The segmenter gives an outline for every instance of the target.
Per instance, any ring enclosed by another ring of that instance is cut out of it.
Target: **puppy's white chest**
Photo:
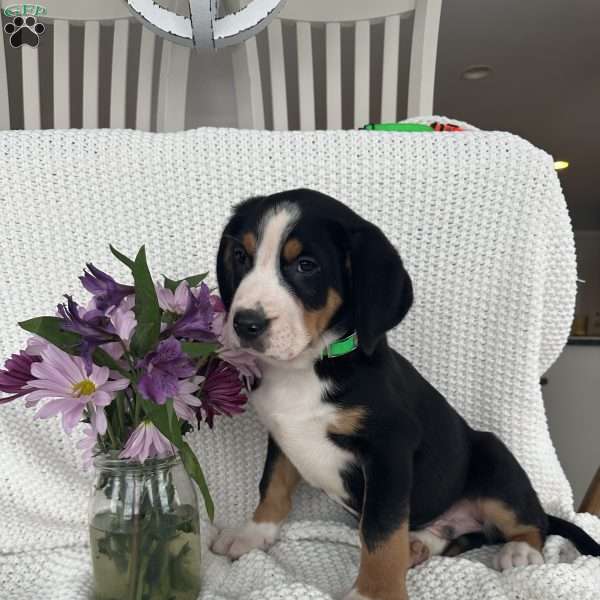
[[[251,395],[251,400],[261,420],[279,446],[309,484],[322,489],[328,494],[339,500],[344,500],[347,496],[341,474],[348,465],[353,462],[353,454],[338,447],[328,437],[327,430],[336,421],[336,408],[321,400],[325,388],[311,369],[307,371],[275,372],[267,372],[261,382],[261,386]]]

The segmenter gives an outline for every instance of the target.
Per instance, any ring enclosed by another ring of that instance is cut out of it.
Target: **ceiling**
[[[571,167],[559,173],[575,229],[600,229],[600,0],[444,0],[439,38],[435,102],[435,113],[466,121],[483,129],[512,131],[558,158],[568,160]],[[477,81],[462,80],[460,76],[466,67],[474,64],[489,64],[494,70],[489,78]]]

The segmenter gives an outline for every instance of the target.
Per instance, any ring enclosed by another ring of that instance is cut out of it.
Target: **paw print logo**
[[[38,23],[36,18],[32,16],[28,16],[24,18],[20,16],[16,16],[13,20],[5,25],[4,30],[10,37],[10,43],[13,48],[18,48],[23,45],[26,44],[32,47],[37,47],[39,43],[39,38],[45,31],[45,27],[42,23]]]

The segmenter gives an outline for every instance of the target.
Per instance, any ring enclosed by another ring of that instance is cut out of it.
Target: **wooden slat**
[[[341,79],[342,75],[341,66],[341,27],[339,23],[326,23],[326,94],[327,116],[327,129],[342,129],[342,108]]]
[[[316,126],[315,115],[315,102],[314,83],[312,39],[311,24],[306,22],[299,22],[296,24],[297,32],[299,101],[300,125],[300,130],[314,130]]]
[[[125,128],[126,108],[127,64],[129,32],[129,20],[123,19],[115,22],[114,27],[111,78],[110,121],[110,128]]]
[[[251,111],[254,128],[259,129],[265,129],[264,103],[262,82],[256,37],[254,36],[245,43],[247,54],[248,66],[251,83],[250,89]]]
[[[83,128],[98,128],[99,80],[99,62],[100,40],[100,23],[97,21],[90,21],[85,23],[84,32],[84,51],[83,74]]]
[[[579,508],[579,512],[585,512],[593,514],[600,517],[600,467],[596,473],[594,478],[591,483]]]
[[[10,111],[8,91],[8,82],[6,66],[6,62],[4,42],[4,37],[0,46],[0,130],[6,130],[10,129]],[[0,33],[4,36],[4,32]]]
[[[284,58],[282,25],[280,19],[275,19],[268,25],[269,58],[271,81],[271,89],[273,116],[273,128],[276,130],[288,130],[287,97]]]
[[[161,51],[157,101],[157,114],[156,127],[157,131],[165,131],[165,124],[168,89],[168,76],[170,68],[171,58],[172,44],[163,38]]]
[[[190,49],[173,43],[163,38],[158,87],[157,116],[157,131],[179,131],[185,129],[185,117],[190,54]],[[173,10],[179,14],[184,14],[186,6],[189,10],[189,5],[186,0],[172,0]]]
[[[252,129],[265,129],[265,124],[263,94],[256,38],[252,37],[245,42],[236,46],[233,51],[233,59],[234,79],[239,128]]]
[[[150,131],[151,127],[152,91],[153,71],[156,35],[149,29],[143,26],[141,37],[138,74],[137,94],[136,105],[136,129]]]
[[[189,48],[163,40],[159,84],[157,124],[157,131],[182,131],[185,127],[185,115],[190,53]]]
[[[38,3],[47,9],[47,18],[52,19],[74,21],[86,21],[90,20],[99,21],[106,20],[111,21],[116,19],[127,18],[131,17],[131,13],[125,0],[43,0],[45,1]],[[14,4],[19,4],[19,2],[2,2],[3,6]],[[35,2],[29,3],[35,5]]]
[[[385,19],[384,32],[383,66],[382,81],[381,115],[380,122],[395,122],[397,118],[398,67],[399,59],[400,23],[400,16],[392,16]]]
[[[56,20],[54,24],[53,47],[53,68],[54,128],[59,129],[70,129],[70,78],[69,55],[69,25],[68,21],[62,20]]]
[[[24,129],[41,129],[41,115],[38,50],[27,45],[22,45],[22,71],[23,101]]]
[[[288,0],[279,15],[281,19],[287,20],[328,23],[335,22],[352,22],[364,20],[372,20],[377,18],[406,13],[414,10],[416,0]]]
[[[356,23],[355,32],[355,58],[354,81],[354,124],[356,128],[361,127],[369,122],[370,77],[370,21],[360,21]]]
[[[409,78],[408,111],[408,117],[431,115],[433,111],[433,100],[438,37],[441,6],[441,0],[417,0],[413,29]]]

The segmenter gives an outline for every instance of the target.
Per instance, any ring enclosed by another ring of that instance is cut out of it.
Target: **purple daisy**
[[[152,422],[145,420],[132,432],[127,441],[123,450],[119,455],[119,458],[127,458],[137,460],[141,463],[145,463],[145,459],[172,455],[176,452],[169,441],[155,426]]]
[[[80,281],[86,290],[93,294],[96,307],[101,311],[105,311],[113,306],[118,306],[125,297],[134,293],[135,289],[134,286],[121,284],[117,282],[109,275],[97,268],[91,263],[87,263],[88,272],[84,270],[84,275],[80,277]]]
[[[41,358],[30,354],[25,351],[20,351],[19,354],[13,354],[5,363],[4,370],[0,370],[0,392],[10,395],[0,399],[0,404],[7,403],[32,392],[34,388],[30,387],[29,382],[34,378],[31,372],[31,368],[34,363],[41,361]]]
[[[230,416],[243,413],[247,402],[247,395],[243,389],[238,370],[232,364],[219,360],[213,360],[208,366],[204,383],[202,387],[201,399],[202,403],[198,413],[199,418],[203,418],[212,429],[215,415],[225,415]]]
[[[143,396],[159,404],[164,404],[168,398],[173,397],[177,394],[179,379],[187,379],[195,374],[196,368],[190,358],[183,352],[180,342],[174,336],[160,342],[155,351],[148,354],[137,366],[143,369],[144,373],[139,382],[139,389]]]
[[[81,357],[72,356],[49,344],[41,353],[42,361],[33,363],[31,373],[37,379],[29,380],[29,386],[36,389],[28,393],[27,405],[32,406],[43,400],[49,400],[37,413],[36,418],[47,418],[61,413],[63,428],[69,434],[82,418],[86,409],[92,425],[99,434],[104,434],[108,428],[104,407],[111,403],[117,391],[127,388],[130,384],[129,379],[121,378],[113,381],[109,380],[110,371],[107,367],[93,366],[89,374]]]

